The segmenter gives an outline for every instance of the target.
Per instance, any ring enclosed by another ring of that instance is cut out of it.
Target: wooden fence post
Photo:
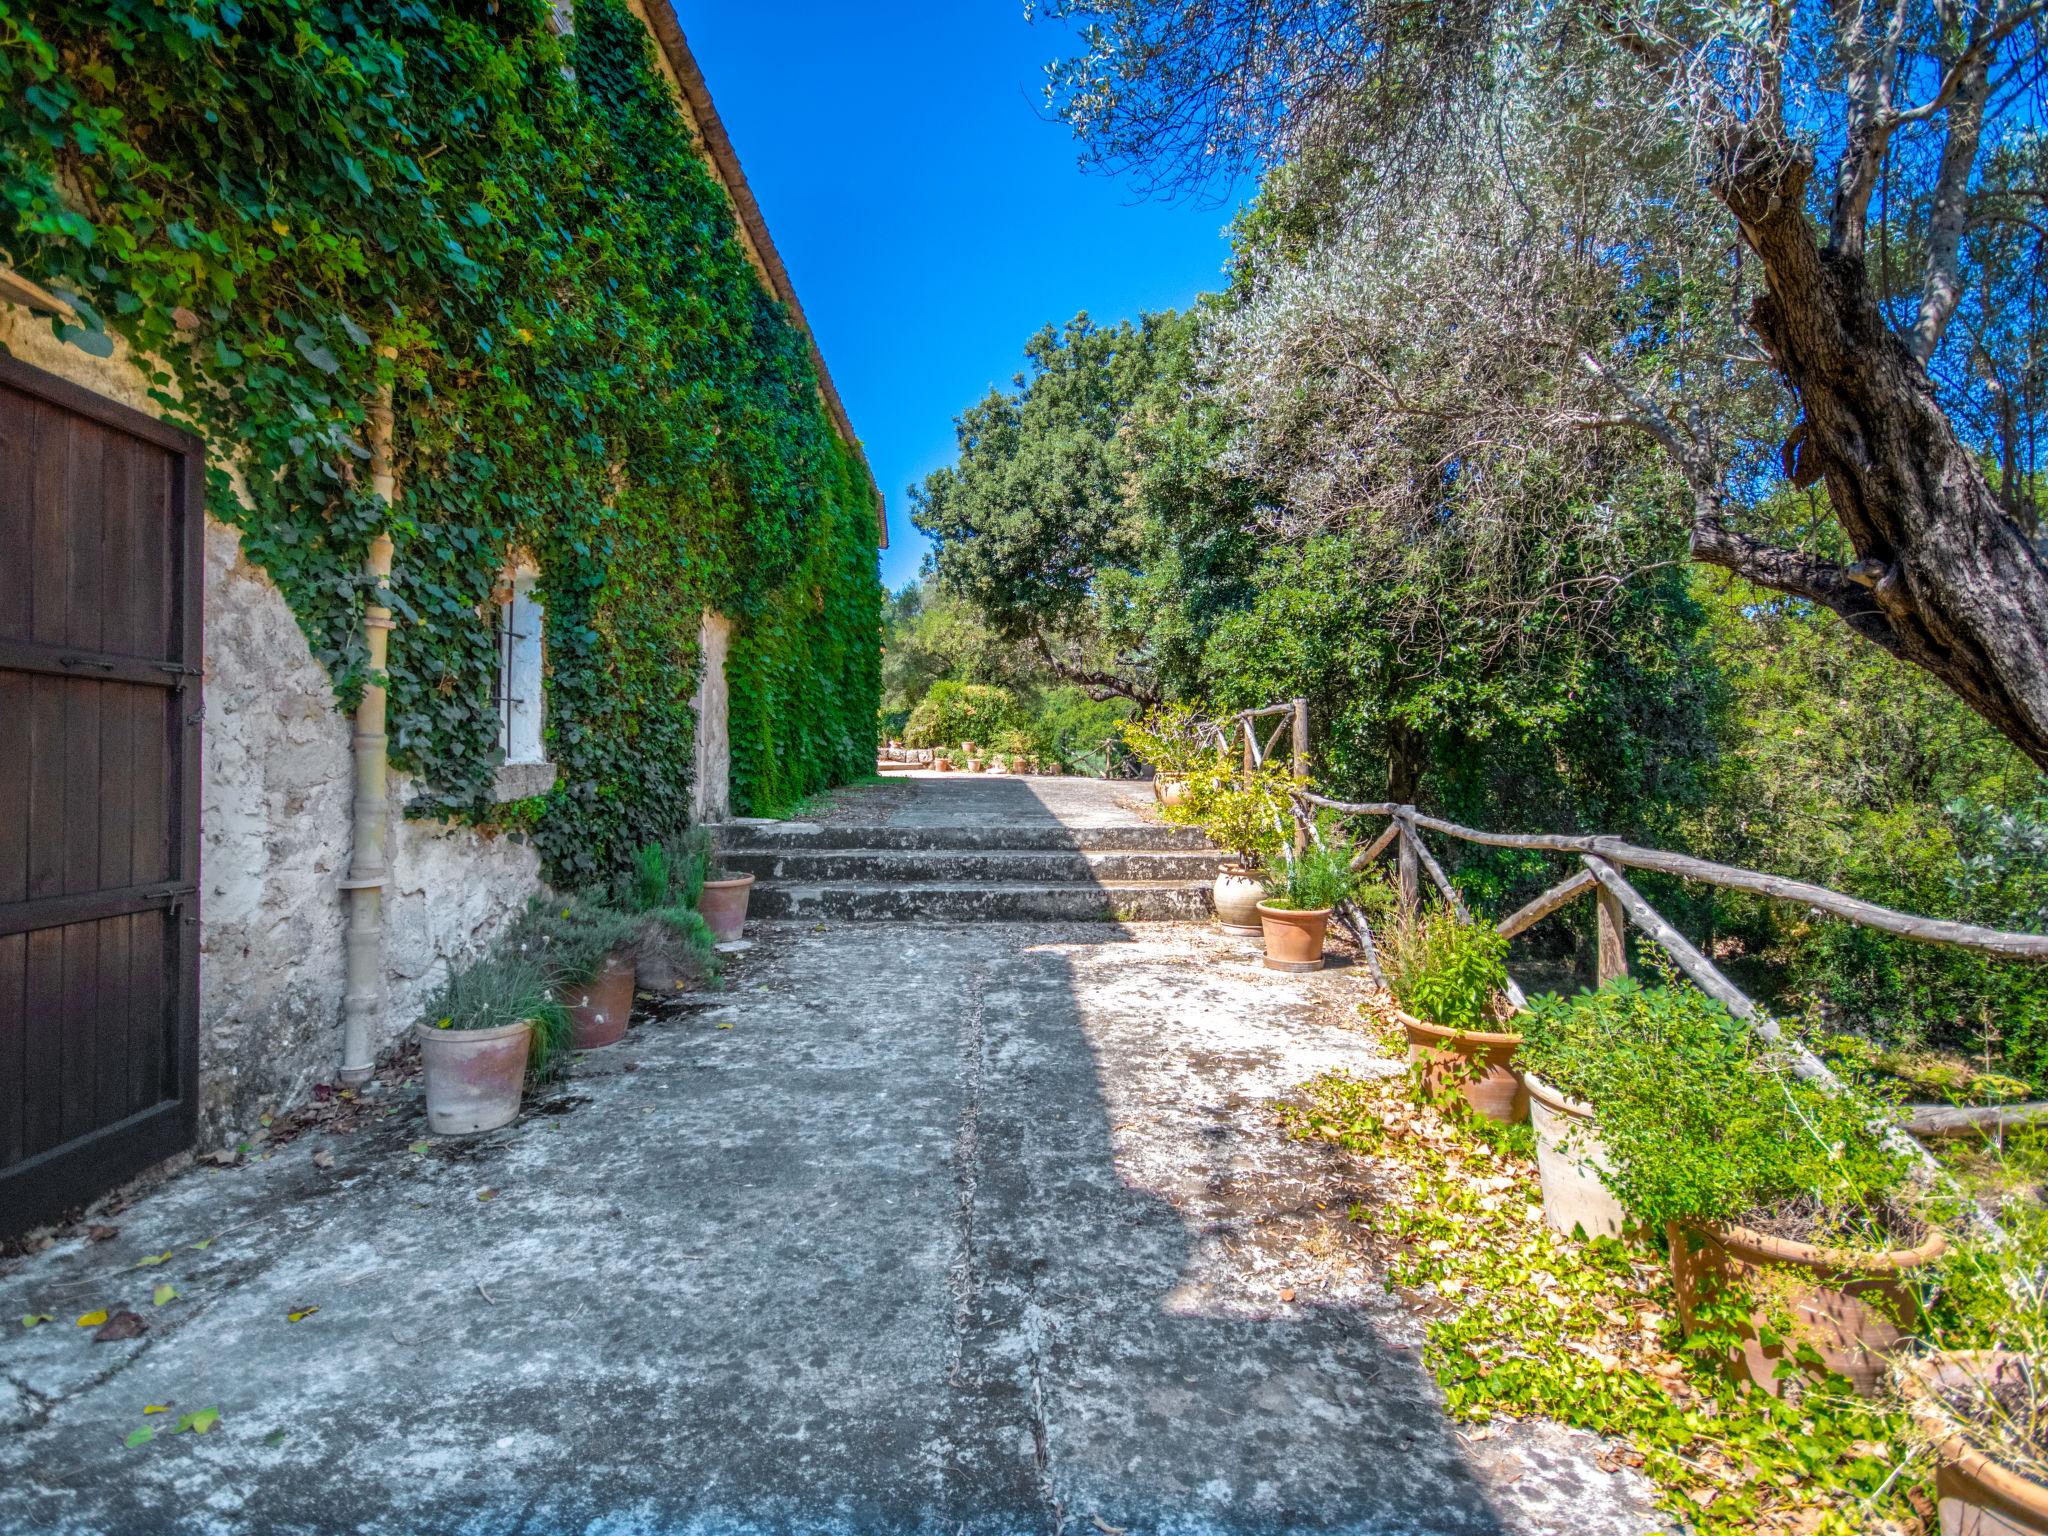
[[[1405,912],[1412,917],[1419,910],[1420,896],[1420,870],[1412,834],[1405,822],[1397,821],[1399,827],[1398,850],[1398,879],[1400,900]]]
[[[1616,894],[1602,884],[1595,888],[1596,920],[1596,985],[1601,986],[1628,975],[1626,951],[1626,914],[1622,903]]]
[[[1292,700],[1292,771],[1297,784],[1306,784],[1308,773],[1308,702],[1304,697]],[[1298,816],[1295,837],[1295,849],[1298,856],[1307,847],[1307,824]]]

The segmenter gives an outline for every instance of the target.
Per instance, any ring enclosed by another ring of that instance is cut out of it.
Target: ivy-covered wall
[[[822,410],[808,344],[747,261],[727,199],[691,137],[642,24],[619,0],[576,0],[574,37],[555,36],[544,0],[466,6],[447,0],[114,0],[0,3],[0,249],[17,269],[73,299],[83,321],[67,338],[103,352],[116,332],[149,367],[155,399],[212,445],[211,511],[239,525],[243,552],[277,581],[346,708],[362,684],[363,550],[381,525],[396,541],[390,717],[394,762],[425,787],[411,814],[514,821],[530,830],[558,884],[599,876],[688,815],[697,616],[707,606],[733,617],[733,784],[740,809],[767,810],[871,766],[878,653],[873,484]],[[514,549],[537,560],[548,623],[548,749],[561,774],[546,800],[505,810],[488,805],[496,738],[493,584]],[[365,411],[383,381],[396,387],[400,492],[394,509],[368,492]]]

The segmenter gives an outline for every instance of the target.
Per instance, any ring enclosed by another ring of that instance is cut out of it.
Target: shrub
[[[696,977],[697,984],[709,989],[718,983],[721,970],[720,959],[715,950],[715,937],[700,912],[691,906],[673,905],[652,910],[642,917],[638,947],[640,957],[657,968],[669,970],[679,978]]]
[[[1698,990],[1682,985],[1649,990],[1626,977],[1568,1000],[1553,995],[1537,998],[1521,1022],[1523,1064],[1557,1088],[1593,1105],[1612,1168],[1607,1180],[1622,1205],[1653,1229],[1671,1221],[1751,1224],[1785,1215],[1798,1215],[1810,1240],[1865,1240],[1892,1235],[1892,1199],[1904,1182],[1908,1167],[1877,1135],[1881,1106],[1859,1094],[1834,1094],[1795,1075],[1788,1051],[1764,1041]]]
[[[485,1030],[526,1022],[532,1025],[532,1044],[528,1062],[529,1072],[538,1079],[552,1075],[568,1045],[572,1026],[568,1013],[554,993],[559,979],[538,960],[512,951],[490,954],[466,968],[454,971],[430,997],[422,1020],[428,1027],[444,1030]]]
[[[1349,866],[1353,851],[1348,844],[1334,841],[1323,844],[1313,844],[1300,852],[1288,856],[1284,862],[1269,871],[1265,883],[1268,905],[1298,911],[1332,908],[1348,900],[1359,879]]]
[[[1485,1030],[1497,1020],[1507,980],[1506,959],[1509,942],[1488,925],[1467,922],[1439,902],[1412,916],[1397,911],[1380,948],[1381,964],[1396,999],[1411,1015],[1440,1027],[1461,1030]]]
[[[1233,853],[1245,867],[1256,868],[1270,860],[1287,842],[1290,820],[1289,789],[1292,781],[1284,770],[1270,764],[1250,773],[1214,762],[1191,772],[1183,799],[1163,812],[1168,820],[1199,826],[1212,843]]]
[[[1029,723],[1024,707],[1012,691],[998,686],[944,680],[934,684],[910,714],[903,738],[912,747],[948,746],[970,740],[984,746],[1005,730],[1024,729]]]

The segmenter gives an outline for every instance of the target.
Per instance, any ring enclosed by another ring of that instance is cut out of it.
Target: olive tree
[[[2043,185],[1987,168],[2038,161],[2048,0],[1606,1],[1595,8],[1530,0],[1463,0],[1417,8],[1398,0],[1055,0],[1042,10],[1082,24],[1083,51],[1051,68],[1050,96],[1101,166],[1145,174],[1159,190],[1209,189],[1236,172],[1287,166],[1267,187],[1273,259],[1313,273],[1321,262],[1375,263],[1387,294],[1427,290],[1407,329],[1485,390],[1447,405],[1498,473],[1525,448],[1556,449],[1563,434],[1634,434],[1656,444],[1671,465],[1693,556],[1835,611],[1858,635],[1937,677],[2039,764],[2048,767],[2048,563],[2032,534],[2032,474],[1989,478],[2000,443],[1972,430],[1959,398],[1991,393],[1984,368],[1940,368],[1957,316],[1982,308],[1982,270],[1971,249],[1990,219],[2042,222]],[[1431,410],[1430,400],[1401,399],[1368,348],[1324,375],[1276,376],[1265,398],[1275,412],[1293,381],[1326,397],[1356,380],[1361,406]],[[1825,487],[1832,538],[1799,537],[1756,513],[1781,483]],[[2010,281],[1992,306],[2007,334],[2037,335],[2038,282]],[[1269,307],[1304,297],[1256,265],[1245,286]],[[1271,356],[1312,343],[1313,325],[1275,338]],[[1511,236],[1486,226],[1468,200],[1505,220]]]

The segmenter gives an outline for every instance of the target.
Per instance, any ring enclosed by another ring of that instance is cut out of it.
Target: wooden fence
[[[2019,962],[2048,963],[2048,935],[2012,932],[1900,912],[1810,883],[1632,844],[1610,836],[1501,833],[1475,829],[1423,813],[1410,803],[1340,801],[1310,789],[1307,770],[1308,714],[1306,701],[1297,699],[1199,724],[1199,739],[1220,751],[1234,750],[1241,737],[1247,770],[1268,761],[1283,731],[1292,725],[1294,834],[1297,850],[1317,833],[1319,814],[1386,820],[1351,861],[1355,869],[1366,868],[1393,850],[1400,900],[1411,913],[1419,906],[1425,877],[1463,922],[1475,920],[1428,843],[1425,832],[1473,844],[1573,856],[1581,867],[1494,925],[1511,939],[1585,895],[1596,904],[1595,967],[1599,984],[1627,974],[1626,930],[1631,923],[1657,943],[1687,977],[1765,1039],[1782,1046],[1798,1075],[1838,1091],[1843,1086],[1828,1067],[1799,1041],[1784,1038],[1778,1022],[1762,1010],[1643,896],[1621,871],[1646,870],[1782,901],[1917,942],[1946,945]],[[1960,1110],[1938,1105],[1915,1106],[1908,1127],[1917,1135],[1942,1136],[2048,1119],[2048,1100],[2035,1103]],[[1358,942],[1376,979],[1383,982],[1369,924],[1354,907],[1337,914]],[[1527,1005],[1521,988],[1509,978],[1509,1000],[1519,1008]],[[1926,1159],[1920,1145],[1898,1136],[1901,1149]],[[1261,722],[1277,716],[1281,721],[1260,744]]]

